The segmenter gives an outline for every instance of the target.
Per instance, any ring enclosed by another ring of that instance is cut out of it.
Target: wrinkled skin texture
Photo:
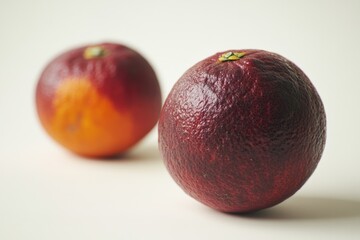
[[[235,52],[245,52],[245,56],[235,61],[219,62],[218,58],[222,53],[216,54],[196,64],[183,75],[174,86],[164,104],[159,121],[159,147],[168,171],[180,187],[188,194],[199,201],[215,209],[226,212],[250,212],[273,206],[293,195],[306,181],[314,171],[321,157],[324,148],[326,135],[326,119],[323,104],[315,88],[305,74],[294,64],[280,55],[260,50],[231,50]]]

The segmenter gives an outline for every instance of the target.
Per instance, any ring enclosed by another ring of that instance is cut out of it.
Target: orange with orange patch
[[[97,157],[114,155],[125,151],[136,143],[150,131],[157,121],[161,106],[161,97],[159,85],[155,75],[148,63],[137,53],[132,50],[121,45],[103,44],[90,48],[84,47],[70,51],[58,57],[46,67],[38,83],[36,94],[36,104],[40,120],[45,129],[55,140],[68,149],[81,155]]]

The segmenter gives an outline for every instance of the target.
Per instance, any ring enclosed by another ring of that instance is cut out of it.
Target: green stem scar
[[[103,47],[99,46],[90,46],[92,47],[88,47],[84,50],[83,55],[84,58],[89,60],[90,59],[99,58],[104,57],[107,53],[105,49]]]
[[[245,52],[230,52],[232,51],[224,53],[217,59],[221,62],[232,61],[238,60],[244,56],[245,54]]]

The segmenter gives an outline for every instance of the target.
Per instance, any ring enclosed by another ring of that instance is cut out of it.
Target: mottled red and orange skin
[[[88,58],[83,54],[89,46],[80,47],[66,52],[58,56],[47,65],[41,75],[36,88],[36,106],[40,120],[45,129],[54,139],[65,147],[81,155],[96,157],[111,156],[123,152],[132,146],[148,133],[154,126],[158,119],[161,107],[161,96],[160,87],[155,73],[149,63],[137,52],[123,45],[112,43],[105,43],[95,45],[104,49],[105,55],[96,57]]]
[[[199,201],[215,209],[226,212],[247,212],[259,210],[278,204],[292,195],[305,183],[317,166],[324,148],[326,136],[326,119],[323,104],[316,90],[306,75],[294,64],[280,55],[260,50],[232,50],[232,52],[246,53],[239,60],[221,62],[218,58],[225,52],[216,54],[196,64],[185,73],[174,86],[164,104],[159,121],[159,146],[166,166],[172,177],[185,192]]]

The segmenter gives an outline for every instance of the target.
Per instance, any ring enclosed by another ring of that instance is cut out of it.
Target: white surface
[[[104,0],[100,1],[0,0],[0,229],[0,239],[8,240],[77,239],[248,239],[360,239],[360,139],[359,81],[360,71],[360,1],[298,1],[294,3],[287,1],[184,1],[137,1]],[[105,161],[84,159],[68,153],[50,140],[39,126],[34,109],[34,87],[38,76],[44,65],[56,54],[71,47],[86,43],[94,43],[105,40],[122,42],[137,49],[152,63],[160,79],[164,97],[184,71],[198,61],[218,51],[235,48],[259,48],[277,52],[290,59],[303,69],[317,88],[325,105],[328,121],[328,139],[323,157],[313,176],[297,194],[280,205],[253,215],[240,216],[220,213],[207,208],[184,194],[168,175],[157,150],[157,134],[155,130],[126,156],[122,159]]]

